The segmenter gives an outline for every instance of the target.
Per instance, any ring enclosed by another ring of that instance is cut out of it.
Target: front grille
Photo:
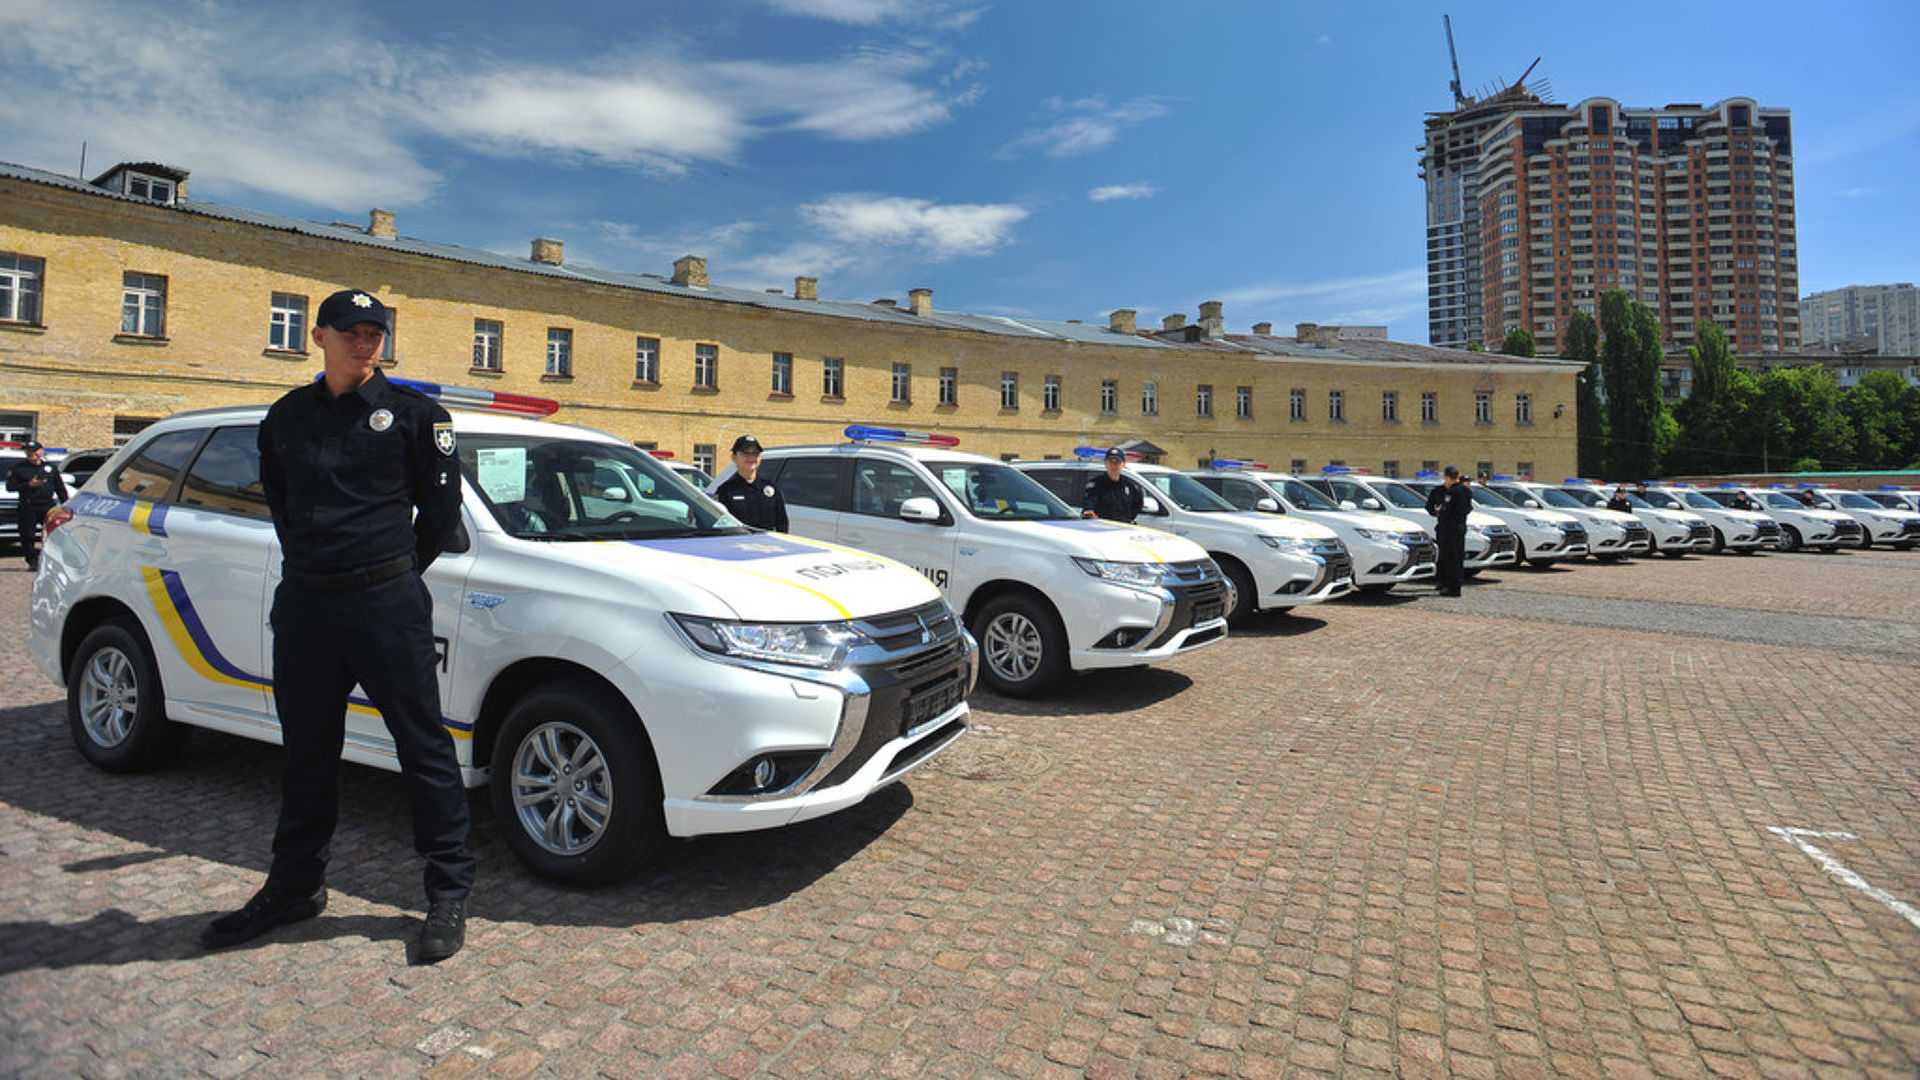
[[[1182,629],[1221,617],[1225,614],[1226,589],[1223,581],[1216,580],[1205,584],[1185,586],[1176,586],[1172,591],[1178,604],[1187,606],[1191,613],[1190,618],[1183,622],[1176,616],[1174,622],[1177,629]]]
[[[1158,638],[1145,644],[1143,648],[1159,648],[1175,635],[1195,625],[1225,616],[1226,584],[1217,567],[1209,560],[1168,564],[1169,578],[1166,588],[1175,597],[1176,607],[1165,632]]]
[[[1437,545],[1430,541],[1421,540],[1407,546],[1409,557],[1407,565],[1412,566],[1423,564],[1431,564],[1437,562]]]
[[[1568,546],[1583,545],[1587,544],[1589,540],[1586,530],[1582,526],[1575,525],[1563,527],[1563,538]]]
[[[1491,535],[1491,551],[1492,555],[1511,554],[1517,553],[1518,544],[1517,537],[1510,532],[1504,535]]]
[[[959,625],[950,607],[942,600],[935,600],[913,609],[876,616],[856,621],[854,626],[886,651],[893,652],[918,645],[954,641],[959,637]]]
[[[1689,531],[1689,541],[1696,541],[1704,540],[1711,541],[1713,534],[1712,527],[1703,523],[1690,526]]]
[[[1920,536],[1920,520],[1908,520],[1903,523],[1900,535],[1904,537],[1911,536]]]
[[[1645,525],[1635,522],[1624,525],[1628,544],[1635,544],[1649,541],[1651,536],[1650,532]]]
[[[1325,572],[1324,579],[1319,583],[1323,586],[1344,579],[1351,579],[1353,575],[1353,566],[1351,556],[1343,551],[1340,555],[1325,556]]]
[[[1836,536],[1856,536],[1862,533],[1863,529],[1859,522],[1850,520],[1836,523],[1834,529]]]
[[[1763,538],[1773,537],[1777,538],[1780,534],[1780,527],[1778,523],[1770,520],[1766,520],[1756,523],[1755,527],[1757,535]]]

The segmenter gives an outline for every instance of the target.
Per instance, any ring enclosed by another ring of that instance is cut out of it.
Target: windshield
[[[1841,507],[1859,509],[1880,509],[1879,505],[1862,495],[1849,493],[1838,496],[1838,502]]]
[[[1801,504],[1796,500],[1777,492],[1765,492],[1757,496],[1768,506],[1783,509],[1802,509]]]
[[[1540,501],[1548,507],[1566,509],[1579,509],[1586,505],[1562,491],[1551,488],[1532,489]]]
[[[1515,505],[1488,489],[1476,484],[1469,484],[1468,489],[1475,503],[1481,506],[1497,509],[1516,509]]]
[[[1030,477],[1009,466],[995,462],[978,462],[929,460],[923,463],[975,517],[993,520],[1059,520],[1081,516]]]
[[[1280,480],[1272,479],[1267,481],[1269,488],[1277,488],[1285,500],[1297,509],[1312,511],[1339,511],[1339,507],[1325,496],[1301,481],[1293,479]]]
[[[1425,499],[1403,485],[1387,483],[1375,482],[1372,487],[1374,491],[1396,508],[1425,510]]]
[[[1866,493],[1864,497],[1872,500],[1881,507],[1899,510],[1905,510],[1910,509],[1909,504],[1903,500],[1898,495],[1887,493]]]
[[[1811,505],[1820,509],[1831,510],[1835,508],[1831,500],[1821,494],[1809,490],[1803,493],[1803,505]]]
[[[1143,474],[1144,478],[1157,490],[1182,510],[1201,513],[1232,512],[1238,509],[1224,498],[1210,490],[1191,478],[1178,473],[1163,473],[1156,472]]]
[[[478,492],[500,526],[516,538],[546,541],[621,540],[736,534],[749,531],[721,507],[644,451],[624,445],[560,437],[473,434],[460,437],[459,455],[466,482]]]
[[[1721,505],[1704,494],[1697,492],[1684,493],[1683,500],[1686,506],[1716,510],[1723,509]]]
[[[1675,497],[1665,492],[1649,490],[1643,498],[1649,504],[1655,508],[1664,509],[1683,509],[1683,504]]]
[[[1606,499],[1589,487],[1570,487],[1557,490],[1585,506],[1590,507],[1604,507]]]

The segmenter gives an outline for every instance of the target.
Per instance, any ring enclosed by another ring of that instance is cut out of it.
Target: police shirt
[[[37,465],[27,461],[20,461],[10,469],[6,483],[6,490],[19,493],[19,501],[25,505],[39,506],[68,501],[69,495],[57,466],[50,462],[43,462]],[[32,486],[32,481],[37,478],[42,481],[38,487]]]
[[[383,564],[411,554],[417,570],[423,570],[450,544],[459,520],[461,493],[459,468],[450,416],[439,404],[411,389],[394,386],[377,369],[363,386],[334,397],[323,380],[291,391],[274,404],[258,430],[262,482],[287,569],[306,574],[334,574]]]
[[[1103,472],[1089,480],[1083,493],[1081,509],[1093,511],[1100,518],[1128,523],[1132,523],[1143,510],[1143,497],[1138,488],[1125,477],[1114,481]]]
[[[1467,483],[1463,481],[1449,487],[1444,485],[1436,487],[1429,493],[1426,506],[1429,513],[1437,518],[1439,524],[1452,529],[1464,529],[1472,509],[1473,502]]]
[[[714,496],[735,518],[752,527],[780,532],[789,532],[789,521],[783,497],[777,488],[763,477],[750,484],[737,472],[715,490]]]

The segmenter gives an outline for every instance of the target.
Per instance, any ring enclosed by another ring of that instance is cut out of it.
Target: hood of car
[[[1172,563],[1207,559],[1205,550],[1188,539],[1154,528],[1099,519],[1059,519],[1053,520],[987,522],[996,533],[1032,546],[1052,548],[1066,555],[1106,561]]]

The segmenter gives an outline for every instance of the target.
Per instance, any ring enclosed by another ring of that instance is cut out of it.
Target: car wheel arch
[[[96,627],[120,618],[134,626],[149,654],[156,656],[152,641],[144,622],[129,605],[115,597],[101,595],[88,598],[77,603],[70,609],[62,625],[59,657],[62,683],[70,678],[73,659],[82,642]]]
[[[994,601],[1010,594],[1020,594],[1038,601],[1064,631],[1064,620],[1057,606],[1045,592],[1026,582],[1008,579],[999,579],[983,583],[974,589],[964,605],[962,620],[970,628],[981,611]]]
[[[620,688],[597,671],[576,662],[556,657],[528,657],[514,662],[496,674],[487,686],[474,726],[472,767],[477,768],[491,767],[495,742],[515,704],[532,692],[559,682],[584,681],[598,685],[631,710],[641,737],[650,753],[654,749],[641,712]]]

